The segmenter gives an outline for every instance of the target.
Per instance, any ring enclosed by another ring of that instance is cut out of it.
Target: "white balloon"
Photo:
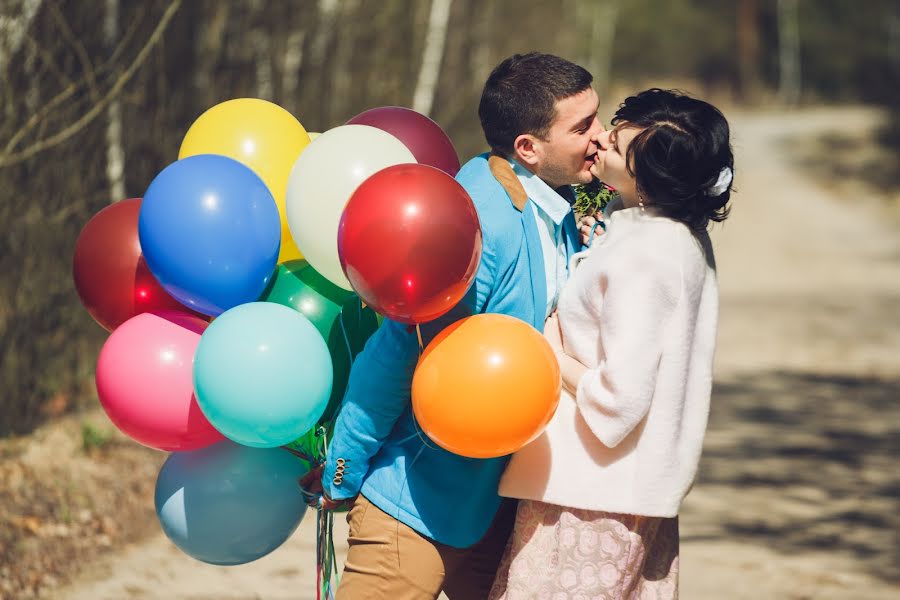
[[[286,198],[287,220],[293,238],[304,257],[314,269],[333,283],[347,290],[352,289],[340,265],[337,247],[337,234],[341,215],[352,194],[364,180],[376,172],[392,165],[417,162],[408,148],[396,137],[380,129],[363,125],[344,125],[329,130],[317,137],[296,160],[289,177]]]

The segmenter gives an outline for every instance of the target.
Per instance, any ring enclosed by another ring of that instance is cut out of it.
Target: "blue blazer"
[[[463,458],[438,447],[425,436],[415,421],[411,406],[411,382],[419,355],[418,338],[413,328],[386,319],[353,364],[347,392],[334,429],[323,477],[323,487],[332,499],[348,499],[360,493],[388,514],[437,542],[461,548],[473,545],[484,536],[501,502],[496,490],[508,458],[482,459]],[[485,154],[476,157],[463,166],[456,177],[474,200],[483,233],[483,253],[474,284],[460,304],[446,316],[420,327],[425,345],[451,322],[476,313],[499,313],[517,317],[542,332],[547,300],[546,278],[536,221],[523,187],[505,159]],[[562,225],[569,255],[581,249],[573,215],[569,213]]]

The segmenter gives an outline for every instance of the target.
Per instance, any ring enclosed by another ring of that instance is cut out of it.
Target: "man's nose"
[[[610,147],[610,136],[609,131],[603,129],[599,134],[595,136],[595,140],[599,148],[606,150]]]
[[[600,147],[601,145],[600,141],[603,137],[607,135],[607,131],[599,119],[595,120],[594,130],[591,136],[591,140],[594,145]]]

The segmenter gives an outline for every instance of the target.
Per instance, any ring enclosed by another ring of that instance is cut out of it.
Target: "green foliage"
[[[594,179],[591,183],[575,187],[576,198],[573,208],[577,217],[586,216],[591,216],[604,210],[609,202],[616,196],[616,193],[598,180]]]
[[[110,428],[100,428],[86,421],[82,423],[82,449],[86,452],[101,450],[113,441],[114,433]]]

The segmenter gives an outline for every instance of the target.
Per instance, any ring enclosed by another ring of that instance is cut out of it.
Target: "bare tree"
[[[434,97],[443,57],[452,0],[432,0],[431,9],[422,60],[413,97],[413,109],[427,116],[431,111],[434,101]]]
[[[260,18],[265,9],[265,2],[261,0],[253,0],[250,7],[253,15],[253,24],[249,39],[252,48],[256,79],[255,94],[257,98],[274,101],[273,76],[270,36],[269,32],[265,30],[265,25]]]
[[[296,112],[297,94],[299,83],[299,74],[303,60],[303,51],[306,32],[295,23],[287,36],[282,69],[282,95],[284,104],[287,109]]]
[[[579,46],[578,53],[580,61],[594,77],[594,87],[601,95],[608,90],[617,20],[620,8],[618,0],[575,0],[576,39]]]
[[[107,116],[108,120],[106,129],[107,161],[106,174],[109,186],[109,202],[114,202],[124,199],[125,195],[124,164],[125,156],[122,138],[122,101],[117,97],[111,101],[107,109]],[[115,46],[119,33],[119,0],[106,0],[105,4],[103,34],[105,44],[111,53]]]
[[[751,102],[757,97],[760,86],[760,76],[759,72],[760,58],[760,44],[758,0],[739,0],[737,14],[737,24],[738,64],[741,90],[744,101]]]
[[[60,92],[42,107],[31,112],[31,116],[19,130],[13,135],[0,152],[0,167],[21,163],[41,152],[65,142],[95,120],[121,92],[147,58],[151,51],[160,41],[165,31],[181,4],[181,0],[172,0],[146,42],[132,62],[118,77],[106,93],[101,97],[83,114],[73,122],[63,127],[59,131],[41,138],[19,151],[14,150],[28,132],[43,124],[54,109],[65,102],[81,88],[89,86],[89,76],[82,81],[74,83]]]
[[[0,14],[0,72],[4,72],[10,60],[17,52],[26,38],[26,34],[33,20],[41,6],[43,0],[23,0],[19,3],[18,12],[12,12],[15,2],[5,5]]]
[[[778,97],[781,102],[790,106],[796,105],[800,98],[801,90],[801,69],[800,52],[799,13],[797,0],[778,0],[779,73]]]

